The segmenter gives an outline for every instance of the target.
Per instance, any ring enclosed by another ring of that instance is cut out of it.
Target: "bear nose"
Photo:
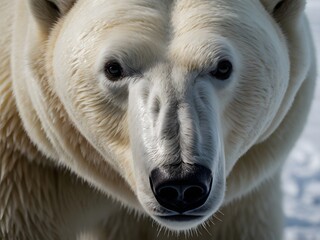
[[[212,181],[212,175],[210,170],[203,166],[196,164],[189,164],[183,163],[178,165],[169,165],[157,168],[152,171],[150,177],[150,182],[152,190],[158,202],[164,207],[170,210],[172,210],[181,214],[187,211],[195,209],[203,205],[206,201],[210,192]]]

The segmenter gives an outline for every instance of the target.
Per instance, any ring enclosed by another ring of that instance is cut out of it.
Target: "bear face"
[[[223,204],[227,178],[240,157],[248,151],[253,145],[267,137],[283,118],[278,112],[287,102],[286,93],[290,84],[290,57],[285,35],[271,12],[279,7],[276,1],[199,1],[186,0],[174,2],[149,0],[107,1],[58,1],[38,5],[30,1],[36,21],[32,27],[37,33],[27,37],[33,43],[29,50],[30,74],[34,80],[31,84],[29,96],[50,144],[44,147],[37,137],[33,139],[41,149],[50,149],[51,157],[76,172],[80,176],[112,195],[118,195],[114,182],[119,181],[125,192],[132,200],[125,199],[119,193],[119,199],[146,213],[162,225],[174,230],[184,230],[198,226],[215,213]],[[116,172],[121,178],[110,184],[110,171]],[[51,13],[47,19],[38,12],[44,7]]]

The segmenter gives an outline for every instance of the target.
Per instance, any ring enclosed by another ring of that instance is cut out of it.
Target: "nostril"
[[[190,186],[186,188],[184,192],[184,196],[183,197],[185,201],[190,202],[194,202],[198,201],[203,198],[204,195],[206,195],[205,189],[199,186]]]
[[[179,193],[176,188],[172,187],[164,187],[160,188],[158,192],[158,196],[162,199],[169,202],[170,201],[176,201],[179,197]]]

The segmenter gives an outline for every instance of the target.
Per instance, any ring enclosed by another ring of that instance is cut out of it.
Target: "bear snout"
[[[177,165],[168,165],[156,168],[151,173],[149,179],[152,190],[155,197],[161,206],[178,214],[182,214],[188,211],[191,211],[200,207],[205,203],[208,198],[211,189],[212,181],[212,174],[211,170],[198,164],[193,164],[181,163]]]

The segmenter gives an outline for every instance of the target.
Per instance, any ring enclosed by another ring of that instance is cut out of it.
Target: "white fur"
[[[138,239],[171,239],[175,236],[166,235],[166,231],[186,232],[189,239],[281,239],[282,230],[281,193],[279,189],[279,175],[283,163],[303,128],[312,97],[315,75],[315,60],[313,54],[313,46],[307,21],[303,13],[305,1],[301,0],[284,0],[280,7],[279,0],[203,0],[199,1],[115,0],[76,1],[70,0],[7,1],[0,0],[0,61],[0,224],[0,239]],[[157,203],[149,183],[150,172],[157,167],[182,163],[199,164],[211,169],[213,178],[212,187],[207,203],[190,213],[201,215],[201,220],[187,222],[172,222],[157,218],[159,214],[172,214]],[[108,80],[104,73],[105,62],[118,60],[127,75],[117,82]],[[220,59],[229,59],[233,65],[233,73],[229,79],[221,81],[211,76]],[[211,226],[209,222],[216,222],[216,226]],[[158,223],[153,227],[153,219]]]

